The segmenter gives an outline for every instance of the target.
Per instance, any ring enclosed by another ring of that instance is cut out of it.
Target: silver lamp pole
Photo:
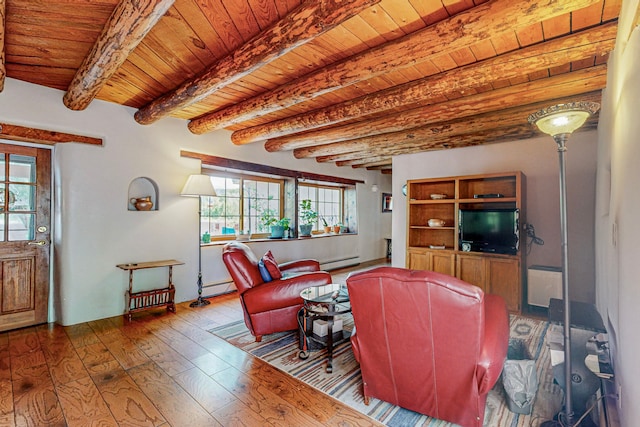
[[[191,303],[189,307],[200,307],[210,304],[210,302],[202,297],[202,289],[203,285],[202,280],[202,272],[201,249],[200,245],[201,239],[201,224],[202,202],[202,196],[216,196],[216,194],[212,184],[211,179],[208,175],[198,174],[194,175],[190,175],[181,192],[181,196],[187,196],[198,197],[198,277],[197,281],[198,291],[198,296],[197,300]]]
[[[568,267],[568,237],[566,191],[566,165],[565,154],[567,149],[566,144],[571,133],[582,126],[589,117],[599,109],[599,104],[588,102],[576,102],[565,104],[555,105],[531,114],[528,119],[531,124],[535,124],[541,131],[552,136],[557,144],[559,157],[560,218],[562,257],[562,286],[564,318],[563,323],[564,347],[565,421],[567,426],[573,426],[574,416],[572,405],[572,381],[571,348],[570,305]]]

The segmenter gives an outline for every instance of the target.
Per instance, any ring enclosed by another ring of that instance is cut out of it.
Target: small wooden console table
[[[126,294],[126,310],[125,314],[130,322],[133,312],[143,310],[154,307],[166,306],[167,311],[175,312],[175,304],[174,302],[175,288],[172,282],[172,268],[176,265],[182,265],[185,263],[175,260],[156,261],[135,263],[120,264],[116,266],[121,269],[129,272],[129,288]],[[145,291],[133,292],[133,272],[136,270],[152,268],[158,268],[161,267],[168,267],[168,285],[164,288],[158,288]]]

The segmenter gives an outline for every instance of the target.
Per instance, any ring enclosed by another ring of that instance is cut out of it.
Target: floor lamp
[[[566,190],[566,163],[565,158],[566,144],[571,133],[581,127],[589,117],[599,109],[599,104],[590,102],[572,102],[574,103],[561,104],[549,107],[532,114],[528,118],[529,123],[534,124],[543,132],[553,137],[558,147],[559,161],[560,209],[561,244],[562,248],[562,288],[564,317],[563,322],[564,348],[565,417],[564,422],[560,421],[561,425],[573,426],[572,391],[571,348],[570,306],[568,268],[568,242],[567,219]]]
[[[198,270],[198,278],[197,282],[198,290],[198,296],[197,300],[191,303],[189,307],[202,307],[211,303],[207,300],[202,298],[202,276],[201,253],[200,243],[201,241],[201,224],[202,196],[216,196],[216,194],[209,175],[195,174],[194,175],[190,175],[181,192],[181,196],[187,196],[198,197]]]

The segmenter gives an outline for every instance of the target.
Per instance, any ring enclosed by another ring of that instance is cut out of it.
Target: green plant
[[[288,218],[284,217],[285,218],[281,218],[278,222],[277,220],[277,225],[283,226],[284,230],[289,230],[290,226],[290,221],[292,221]]]
[[[269,229],[270,226],[274,225],[278,225],[278,219],[274,215],[275,212],[271,209],[265,209],[262,213],[260,217],[260,220],[263,225],[265,229]]]
[[[313,224],[318,217],[318,213],[312,209],[311,200],[309,199],[303,199],[300,204],[300,220],[302,224]]]
[[[328,224],[325,218],[323,217],[321,217],[321,221],[322,221],[324,227],[328,227]]]

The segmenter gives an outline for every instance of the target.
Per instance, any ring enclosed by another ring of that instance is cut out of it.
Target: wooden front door
[[[49,261],[50,257],[51,169],[51,159],[50,150],[4,144],[0,143],[0,331],[13,329],[47,322],[50,272]]]

